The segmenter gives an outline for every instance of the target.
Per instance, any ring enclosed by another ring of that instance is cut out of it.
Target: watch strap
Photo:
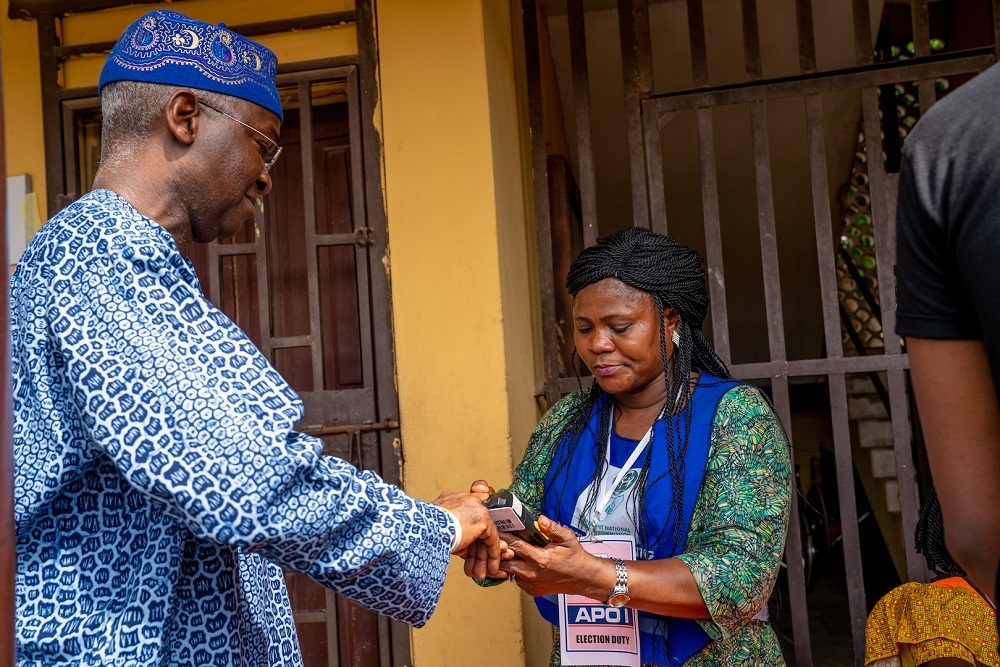
[[[625,561],[619,558],[613,557],[611,559],[615,566],[615,571],[616,577],[614,589],[609,596],[609,600],[612,596],[623,594],[628,595],[628,573]]]

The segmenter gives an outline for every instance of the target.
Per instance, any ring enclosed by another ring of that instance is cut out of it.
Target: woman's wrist
[[[602,558],[591,555],[591,571],[585,582],[586,590],[580,593],[587,597],[603,602],[609,598],[615,587],[616,578],[615,571],[615,566],[612,560],[608,558]]]

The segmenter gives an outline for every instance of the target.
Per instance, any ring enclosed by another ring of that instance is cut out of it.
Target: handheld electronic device
[[[491,495],[485,504],[497,529],[503,532],[514,534],[527,542],[536,546],[543,547],[550,543],[551,539],[540,530],[536,518],[525,508],[517,497],[509,491],[501,491]]]

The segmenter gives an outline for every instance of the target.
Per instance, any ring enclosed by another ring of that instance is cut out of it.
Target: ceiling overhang
[[[162,0],[10,0],[8,15],[13,19],[35,19],[47,15],[58,15],[86,13],[108,9],[133,5],[152,4],[162,2]]]

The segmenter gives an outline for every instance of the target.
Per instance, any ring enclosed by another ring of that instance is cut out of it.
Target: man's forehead
[[[255,119],[258,119],[256,127],[271,138],[276,141],[280,135],[281,119],[274,113],[258,105],[240,100],[246,107],[250,109]]]

